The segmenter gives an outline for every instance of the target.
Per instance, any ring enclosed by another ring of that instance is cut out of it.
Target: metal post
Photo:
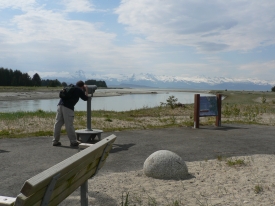
[[[98,139],[101,140],[101,133],[104,131],[96,129],[92,129],[92,121],[91,102],[93,95],[93,94],[97,88],[97,86],[95,85],[87,85],[88,92],[87,109],[87,127],[86,129],[82,129],[78,130],[75,131],[77,135],[77,138],[79,141],[81,137],[81,142],[84,143],[88,142],[92,139],[93,140],[96,136],[97,134]]]
[[[80,191],[81,189],[81,206],[88,206],[88,180],[86,180],[81,186]]]
[[[87,130],[90,131],[92,130],[91,127],[92,129],[91,124],[91,99],[92,95],[90,95],[88,96],[87,105]]]

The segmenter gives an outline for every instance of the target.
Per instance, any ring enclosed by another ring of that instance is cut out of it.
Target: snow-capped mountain
[[[84,80],[92,79],[99,80],[104,80],[108,86],[115,86],[132,85],[129,87],[146,87],[169,88],[194,89],[218,89],[222,90],[226,89],[239,90],[255,90],[270,91],[273,86],[275,85],[275,81],[270,81],[254,79],[237,79],[222,77],[207,77],[203,76],[191,77],[171,76],[161,75],[155,75],[147,73],[133,74],[128,75],[122,74],[95,74],[95,73],[88,75],[81,71],[77,71],[72,77],[66,78],[55,77],[55,78],[62,82],[73,83],[81,79]],[[42,79],[53,78],[53,77],[45,77]]]

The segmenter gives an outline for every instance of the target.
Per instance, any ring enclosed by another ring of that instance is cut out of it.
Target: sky
[[[0,67],[26,72],[31,75],[38,73],[42,78],[54,76],[69,76],[80,70],[84,71],[87,76],[95,74],[130,74],[148,73],[156,75],[191,77],[197,76],[239,78],[250,78],[262,80],[274,80],[275,64],[275,0],[233,0],[229,1],[219,0],[90,0],[0,0]]]

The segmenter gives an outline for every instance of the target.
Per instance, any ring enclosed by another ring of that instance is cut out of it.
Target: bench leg
[[[88,206],[88,180],[86,180],[81,186],[80,191],[81,189],[81,206]]]
[[[101,139],[101,133],[100,133],[97,135],[98,137],[99,142]]]

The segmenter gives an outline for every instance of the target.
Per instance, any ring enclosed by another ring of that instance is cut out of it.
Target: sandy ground
[[[229,206],[237,205],[260,206],[275,205],[275,198],[274,194],[275,186],[275,167],[274,163],[275,159],[275,155],[254,155],[250,156],[241,156],[230,158],[231,161],[240,160],[244,160],[244,165],[230,166],[227,163],[228,159],[220,161],[216,160],[186,162],[190,174],[190,178],[183,180],[165,180],[155,179],[145,176],[142,170],[123,173],[115,173],[95,176],[89,183],[89,204],[98,206],[103,205],[122,205],[122,200],[125,205],[154,205],[177,206],[181,205],[188,206],[192,206],[196,205],[203,206]],[[70,196],[69,199],[79,199],[79,196]],[[127,193],[128,195],[128,204],[125,204]]]
[[[44,99],[51,99],[58,98],[58,93],[56,92],[0,92],[0,101],[5,101],[22,100],[27,100]]]

